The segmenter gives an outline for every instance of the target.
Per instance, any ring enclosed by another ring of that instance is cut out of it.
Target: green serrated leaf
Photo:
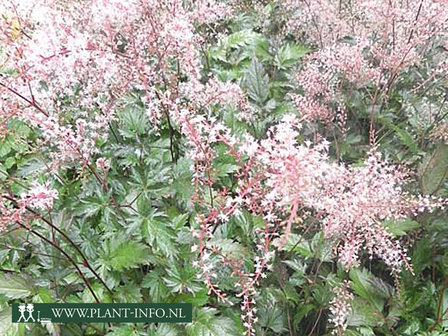
[[[309,258],[313,256],[313,252],[309,241],[308,241],[301,236],[296,234],[291,234],[287,236],[287,241],[284,248],[285,250],[293,252],[301,255],[307,258]]]
[[[193,319],[192,323],[188,324],[186,327],[186,334],[189,336],[223,336],[236,335],[236,328],[234,323],[231,319],[221,316],[217,316],[218,312],[215,308],[204,307],[200,309],[194,310]]]
[[[282,308],[282,306],[277,300],[276,294],[275,290],[268,290],[260,300],[259,311],[258,315],[259,317],[259,323],[262,327],[270,329],[277,334],[282,333],[285,329],[285,314]]]
[[[216,166],[217,173],[216,175],[217,177],[221,177],[226,176],[238,170],[239,168],[239,166],[234,164],[228,163],[217,163]]]
[[[281,47],[278,51],[275,57],[275,62],[276,66],[282,69],[285,69],[293,65],[304,56],[309,50],[306,46],[297,44],[293,44],[289,43]]]
[[[415,274],[420,274],[425,267],[429,267],[431,258],[431,245],[429,241],[428,237],[425,237],[419,241],[414,247],[412,253],[412,261],[413,269]]]
[[[241,244],[230,239],[219,239],[218,238],[211,240],[210,243],[220,250],[221,254],[230,258],[237,260],[248,256],[249,252],[246,247],[245,247]]]
[[[440,144],[428,158],[424,162],[420,170],[421,172],[421,185],[422,189],[425,194],[432,194],[439,190],[442,186],[448,174],[448,144]]]
[[[262,106],[268,98],[268,88],[269,78],[264,69],[263,65],[254,57],[251,62],[247,70],[244,78],[244,82],[248,92],[249,97],[259,105]]]
[[[141,286],[144,288],[149,288],[149,292],[152,302],[161,302],[169,295],[169,290],[162,278],[161,274],[157,271],[153,271],[148,274],[143,278]]]
[[[383,309],[384,301],[379,294],[379,292],[375,290],[375,286],[372,282],[375,277],[371,273],[364,269],[354,268],[350,270],[350,279],[352,280],[352,284],[350,287],[356,294],[370,302],[379,312]]]
[[[123,325],[118,327],[114,327],[112,331],[106,334],[106,336],[134,336],[136,335],[135,331],[135,327],[133,325],[127,324],[129,325]]]
[[[419,223],[413,220],[409,219],[408,219],[397,221],[393,220],[389,220],[384,222],[383,224],[387,229],[388,232],[395,236],[402,236],[406,234],[406,232],[412,230],[416,229],[420,227]]]
[[[359,298],[355,298],[351,303],[352,311],[347,320],[348,326],[367,326],[374,327],[383,325],[384,321],[380,311],[378,311],[374,305],[369,304],[369,302]]]
[[[120,239],[116,238],[109,243],[107,247],[104,255],[102,261],[105,265],[110,267],[115,270],[119,271],[136,267],[140,264],[145,262],[147,258],[148,254],[148,250],[143,244],[132,241],[133,240],[121,241]]]
[[[142,298],[142,295],[140,291],[140,288],[133,283],[128,283],[115,289],[116,294],[114,296],[120,301],[118,302],[136,303],[141,302]]]
[[[197,307],[199,306],[203,306],[208,303],[209,296],[208,295],[208,289],[204,289],[192,294],[182,294],[177,296],[177,299],[182,302],[191,303],[195,306]]]
[[[418,151],[418,147],[416,142],[410,133],[406,130],[394,125],[391,125],[391,128],[394,130],[398,137],[405,146],[407,146],[412,153],[416,153]]]
[[[0,276],[0,293],[5,295],[11,299],[20,299],[25,298],[30,296],[32,291],[29,281],[26,280],[18,275],[12,274],[4,274]]]
[[[183,293],[187,292],[194,293],[203,289],[202,285],[198,282],[196,269],[191,266],[187,264],[184,267],[172,266],[166,270],[167,276],[162,278],[166,285],[170,288],[171,292],[176,293]]]
[[[175,237],[172,231],[172,228],[168,226],[166,222],[153,218],[145,218],[141,220],[141,228],[142,234],[146,241],[151,247],[155,252],[159,252],[168,257],[174,257],[178,252],[176,246],[174,242]]]
[[[126,106],[124,110],[119,113],[119,118],[122,126],[119,130],[122,135],[127,138],[132,138],[136,135],[143,135],[147,133],[148,125],[148,119],[143,108],[135,103],[131,103]]]
[[[20,336],[19,331],[19,327],[18,329],[19,324],[15,323],[12,323],[12,310],[9,306],[1,311],[0,312],[0,335],[5,336]]]
[[[1,140],[0,141],[0,157],[6,156],[11,150],[11,142],[10,138],[6,137],[5,139]]]

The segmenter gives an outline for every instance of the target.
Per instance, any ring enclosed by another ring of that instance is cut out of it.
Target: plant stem
[[[38,232],[25,225],[18,221],[16,221],[17,224],[28,231],[32,233],[44,241],[51,245],[58,250],[71,262],[86,285],[97,303],[101,303],[100,302],[93,289],[86,278],[74,259],[66,252],[59,246],[55,243],[48,239]]]
[[[60,229],[34,210],[26,206],[26,210],[30,212],[63,236],[76,250],[79,254],[83,260],[83,264],[89,269],[102,284],[112,296],[113,293],[111,290],[104,281],[93,268],[92,268],[84,254],[81,250],[74,242],[69,236]],[[3,197],[15,203],[17,202],[12,198],[4,195]]]

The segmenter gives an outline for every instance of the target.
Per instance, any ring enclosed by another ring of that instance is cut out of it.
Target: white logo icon
[[[27,322],[31,319],[34,323],[35,321],[35,320],[33,316],[34,308],[34,304],[28,304],[20,303],[18,309],[19,307],[20,316],[17,322]],[[28,317],[26,319],[25,314],[28,313]]]
[[[32,304],[27,304],[27,308],[26,306],[27,311],[29,314],[28,319],[26,321],[30,320],[31,319],[34,323],[35,321],[35,320],[33,316],[34,309],[34,305]]]
[[[23,319],[23,322],[26,322],[25,316],[24,313],[25,315],[26,305],[22,303],[18,305],[20,306],[19,307],[20,317],[17,322],[21,322]]]

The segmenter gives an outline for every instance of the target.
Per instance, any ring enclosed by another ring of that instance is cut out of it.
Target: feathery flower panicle
[[[333,334],[337,335],[341,335],[347,327],[347,319],[351,312],[352,311],[350,303],[353,298],[353,294],[349,292],[350,282],[345,279],[342,284],[334,289],[335,296],[331,303],[330,309],[331,315],[330,321],[334,326]]]
[[[306,1],[292,0],[282,0],[281,5],[287,19],[285,31],[298,36],[305,35],[311,44],[318,46],[318,50],[308,56],[303,68],[296,76],[298,84],[302,87],[304,94],[292,94],[291,98],[299,113],[311,121],[332,122],[337,112],[334,108],[342,92],[343,84],[348,83],[355,87],[364,87],[370,83],[377,87],[390,86],[405,71],[425,58],[426,45],[433,41],[441,44],[446,42],[448,27],[448,14],[442,1],[437,0],[423,1],[418,0],[404,1],[372,0],[341,1],[325,0]],[[429,64],[436,75],[446,76],[446,67],[441,62]]]
[[[243,297],[242,309],[245,313],[243,319],[249,335],[253,335],[253,311],[252,298],[256,297],[259,281],[265,277],[275,256],[274,241],[281,236],[279,247],[283,246],[295,223],[306,217],[313,216],[321,221],[324,237],[333,242],[336,248],[338,260],[346,270],[360,265],[360,259],[364,254],[382,260],[395,276],[405,267],[412,269],[405,252],[399,241],[390,234],[382,223],[386,220],[400,220],[421,212],[444,207],[448,201],[410,195],[403,189],[409,178],[406,170],[383,161],[378,151],[373,148],[362,166],[349,166],[333,162],[328,155],[328,142],[299,144],[297,140],[302,125],[296,116],[286,115],[280,123],[270,128],[266,139],[256,141],[249,136],[238,139],[225,140],[231,134],[224,130],[218,137],[210,137],[213,128],[200,118],[192,119],[201,122],[184,135],[191,139],[191,145],[194,176],[201,179],[201,183],[196,183],[197,189],[213,194],[214,174],[205,172],[212,172],[213,146],[218,142],[229,144],[229,154],[240,153],[236,157],[240,165],[236,177],[238,181],[237,198],[225,190],[219,191],[220,197],[228,200],[218,204],[202,202],[206,209],[203,229],[198,235],[199,239],[200,263],[205,274],[219,268],[218,260],[232,269],[232,273],[237,279],[238,297]],[[219,251],[209,247],[214,235],[213,228],[242,210],[263,218],[264,229],[258,229],[257,254],[254,259],[255,271],[249,272],[237,261],[219,257]],[[345,289],[337,290],[338,297],[334,300],[333,321],[339,329],[344,329],[350,309],[349,300],[352,295]],[[206,281],[212,291],[218,291],[219,280],[206,275]],[[213,263],[208,262],[213,254],[215,258]]]
[[[49,183],[42,184],[36,183],[26,192],[22,192],[19,197],[15,198],[8,194],[0,195],[0,231],[4,230],[8,224],[14,224],[18,222],[22,222],[27,223],[32,218],[33,218],[37,215],[33,212],[28,211],[33,210],[50,211],[53,206],[54,200],[58,199],[58,191],[49,187]]]
[[[47,0],[43,1],[25,1],[16,6],[14,2],[9,5],[2,5],[1,10],[15,14],[14,18],[20,21],[23,33],[11,39],[9,20],[0,20],[0,36],[4,58],[3,66],[13,73],[2,80],[0,88],[0,129],[7,132],[5,125],[10,118],[19,118],[42,131],[44,141],[52,146],[55,164],[73,163],[80,159],[85,164],[91,164],[91,158],[97,154],[96,145],[98,139],[107,139],[109,124],[128,93],[135,89],[143,91],[143,98],[150,121],[157,127],[163,117],[176,119],[179,111],[193,101],[198,109],[209,104],[234,104],[238,107],[244,107],[246,100],[244,93],[237,85],[212,79],[207,83],[202,82],[200,74],[201,64],[199,50],[202,42],[193,24],[201,24],[212,18],[220,19],[230,15],[232,9],[228,5],[212,0],[194,1],[188,9],[181,0],[145,1],[94,0],[87,2]],[[66,115],[75,112],[79,115],[71,116],[77,122],[69,126]],[[174,70],[171,64],[175,60],[179,67]],[[61,106],[61,98],[67,98],[68,102]],[[187,80],[181,80],[180,76],[186,76]]]
[[[196,215],[191,233],[195,241],[190,251],[199,255],[194,264],[198,269],[198,277],[221,302],[232,303],[224,290],[219,287],[223,272],[234,281],[235,296],[239,301],[247,336],[255,335],[257,319],[256,302],[260,285],[274,265],[277,250],[282,248],[297,224],[310,217],[320,222],[323,236],[334,244],[335,257],[346,270],[359,266],[364,256],[381,259],[395,276],[405,267],[412,268],[400,242],[390,234],[383,223],[387,220],[399,220],[446,206],[447,201],[407,194],[405,187],[409,178],[403,168],[386,163],[374,147],[361,165],[348,165],[333,161],[329,155],[330,143],[324,140],[301,141],[303,122],[321,122],[331,125],[336,119],[343,132],[347,121],[347,110],[344,104],[344,88],[347,84],[358,89],[372,85],[378,88],[390,85],[402,73],[424,59],[423,47],[431,41],[446,39],[448,15],[441,0],[418,1],[354,0],[349,7],[345,1],[321,0],[281,0],[280,4],[286,19],[285,33],[300,36],[317,49],[303,59],[303,65],[292,78],[302,92],[288,93],[298,115],[286,115],[270,126],[263,138],[257,139],[247,133],[237,135],[219,119],[224,106],[234,109],[239,120],[251,120],[253,109],[245,93],[237,83],[219,80],[219,75],[203,76],[202,53],[208,39],[198,34],[198,27],[214,28],[215,21],[235,15],[233,4],[245,5],[241,1],[121,0],[74,1],[70,0],[24,0],[0,3],[0,42],[2,46],[1,66],[7,70],[0,80],[0,137],[7,133],[9,119],[20,119],[38,131],[38,143],[53,161],[49,165],[55,169],[70,165],[94,166],[106,177],[111,162],[100,155],[98,144],[107,139],[110,124],[127,101],[130,92],[136,92],[152,127],[157,130],[166,124],[185,138],[194,192],[190,202],[195,206]],[[50,211],[59,194],[47,184],[37,184],[19,196],[3,195],[0,202],[0,229],[11,223],[38,218],[39,212]],[[258,220],[254,233],[252,268],[217,244],[214,235],[219,226],[247,213]],[[335,290],[331,319],[338,333],[346,329],[352,295],[347,281]],[[235,187],[219,187],[219,168],[216,163],[222,151],[232,160],[231,172]],[[434,76],[445,76],[448,62],[442,60],[435,63]],[[442,124],[433,130],[432,137],[446,142],[446,127]]]
[[[58,198],[58,194],[57,190],[49,188],[49,183],[44,184],[35,184],[28,192],[20,194],[21,203],[20,201],[21,206],[28,207],[28,206],[32,208],[43,210],[48,210],[52,208],[54,200]]]

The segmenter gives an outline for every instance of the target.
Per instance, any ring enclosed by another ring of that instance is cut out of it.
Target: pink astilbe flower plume
[[[41,184],[35,183],[29,191],[20,193],[20,197],[14,197],[8,194],[0,195],[0,231],[5,229],[8,224],[13,224],[17,222],[28,222],[28,220],[35,217],[36,214],[27,210],[49,211],[52,209],[54,200],[58,198],[58,194],[57,190],[50,188],[49,183]]]
[[[318,120],[330,124],[338,112],[336,108],[343,92],[343,85],[349,83],[351,87],[360,88],[375,84],[377,92],[372,97],[372,106],[378,102],[380,94],[385,94],[392,84],[398,81],[401,74],[412,66],[425,61],[427,46],[432,43],[446,43],[448,29],[448,14],[443,1],[435,0],[426,1],[416,0],[407,1],[371,0],[342,1],[324,0],[307,1],[293,0],[282,0],[280,3],[286,17],[285,32],[299,37],[304,35],[308,42],[319,47],[316,51],[309,55],[301,71],[296,74],[297,84],[303,89],[304,94],[295,93],[291,95],[292,101],[300,114],[312,121]],[[446,77],[446,68],[437,62],[426,64],[434,72],[434,76]]]
[[[1,5],[0,11],[8,13],[15,21],[12,35],[11,20],[0,20],[0,36],[3,54],[2,65],[11,75],[4,75],[0,82],[0,129],[7,132],[6,123],[12,118],[19,118],[42,130],[44,141],[54,147],[53,155],[56,164],[71,163],[80,158],[84,164],[91,164],[91,157],[98,153],[95,147],[98,140],[107,138],[109,125],[127,94],[136,89],[144,91],[143,98],[151,122],[157,127],[163,117],[169,118],[171,112],[166,109],[175,105],[174,110],[180,111],[182,103],[188,100],[204,106],[217,103],[245,105],[244,93],[237,85],[230,83],[221,83],[214,78],[208,83],[201,82],[200,69],[200,49],[201,39],[195,30],[194,23],[201,24],[212,18],[219,19],[226,17],[232,12],[230,6],[214,1],[194,1],[187,9],[180,0],[149,1],[136,1],[96,0],[79,2],[49,0],[40,2],[30,1]],[[65,114],[76,110],[76,125],[67,124]],[[60,99],[69,97],[70,103],[62,105]],[[180,80],[180,76],[186,76],[188,80]],[[172,63],[177,62],[177,67],[173,68]]]
[[[335,296],[331,303],[330,311],[332,315],[330,319],[334,326],[333,334],[338,335],[342,335],[344,330],[347,328],[347,319],[350,314],[352,310],[351,307],[350,302],[353,298],[353,294],[349,292],[350,282],[345,280],[342,284],[334,289]]]
[[[255,335],[259,286],[273,266],[278,252],[297,229],[297,224],[310,225],[308,220],[319,223],[324,238],[333,244],[334,257],[346,271],[360,265],[365,257],[379,259],[396,275],[406,267],[412,271],[404,246],[383,225],[386,220],[397,221],[446,206],[447,201],[408,193],[405,188],[410,178],[404,169],[386,162],[374,145],[363,161],[353,166],[334,161],[329,154],[330,143],[324,140],[307,141],[307,135],[301,131],[305,122],[323,122],[329,126],[337,122],[344,135],[347,121],[344,87],[377,91],[372,94],[371,143],[375,145],[372,121],[377,101],[404,71],[424,60],[425,47],[430,41],[446,39],[448,16],[443,0],[416,1],[357,0],[352,2],[327,0],[282,0],[279,5],[286,20],[284,32],[300,37],[316,49],[305,58],[291,80],[298,90],[287,94],[296,111],[272,122],[260,140],[245,132],[235,132],[221,119],[224,107],[234,110],[240,122],[253,121],[252,108],[246,95],[237,83],[219,80],[219,74],[207,73],[202,65],[207,38],[198,33],[201,27],[211,31],[216,22],[235,14],[232,1],[135,0],[27,1],[3,1],[0,5],[1,74],[0,79],[0,138],[5,137],[11,119],[20,119],[37,131],[36,143],[52,161],[49,165],[54,170],[70,166],[89,168],[107,190],[106,176],[112,175],[112,162],[101,154],[98,145],[108,139],[110,125],[128,102],[129,94],[137,92],[150,124],[157,131],[169,128],[171,157],[174,165],[177,158],[173,150],[173,138],[183,136],[194,191],[190,201],[194,210],[192,235],[196,241],[190,250],[197,255],[198,277],[222,303],[239,303],[247,336]],[[29,223],[41,213],[50,211],[59,194],[47,184],[37,184],[18,196],[2,194],[0,201],[0,230],[12,223]],[[217,243],[216,234],[221,225],[245,214],[258,220],[253,230],[254,242],[250,245],[251,265],[229,253]],[[345,281],[335,292],[336,296],[332,303],[331,320],[338,331],[346,329],[352,295]],[[221,187],[218,162],[222,153],[226,156],[232,186]],[[223,272],[234,281],[234,299],[220,286]],[[446,142],[446,126],[442,122],[429,136]],[[446,76],[446,61],[439,61],[435,76]]]
[[[190,139],[193,176],[197,191],[193,200],[201,203],[205,210],[199,230],[193,230],[194,236],[200,241],[193,251],[200,251],[200,265],[207,286],[223,300],[223,294],[219,289],[219,279],[216,275],[221,264],[231,268],[239,292],[237,296],[243,298],[242,308],[248,336],[254,334],[254,304],[260,279],[266,276],[265,272],[270,268],[275,257],[274,241],[279,238],[278,245],[281,249],[296,223],[311,216],[321,221],[324,237],[334,244],[337,259],[346,270],[358,266],[363,254],[382,260],[395,276],[405,267],[413,271],[401,243],[391,235],[382,223],[386,220],[400,220],[423,212],[445,207],[448,201],[425,197],[415,197],[407,193],[404,188],[409,179],[405,170],[382,161],[378,151],[372,150],[363,164],[359,166],[349,166],[333,162],[328,155],[328,143],[324,141],[315,145],[309,143],[299,144],[297,140],[301,127],[299,120],[293,116],[285,116],[279,124],[270,128],[266,139],[255,141],[250,135],[240,139],[230,136],[230,132],[224,126],[215,124],[211,125],[195,117],[201,123],[184,134]],[[254,259],[255,271],[250,273],[236,260],[230,260],[224,256],[213,246],[214,228],[244,210],[263,219],[264,229],[258,227],[257,255]],[[235,174],[238,180],[237,196],[226,190],[213,190],[214,178],[212,163],[215,153],[212,146],[219,142],[227,144],[229,149],[228,154],[234,155],[240,167]],[[340,317],[335,318],[336,327],[344,327],[348,308],[343,309],[340,303]],[[209,193],[210,203],[204,202],[202,197],[197,196],[202,189],[203,196]],[[213,203],[213,197],[224,201]],[[191,123],[186,122],[188,128]]]

